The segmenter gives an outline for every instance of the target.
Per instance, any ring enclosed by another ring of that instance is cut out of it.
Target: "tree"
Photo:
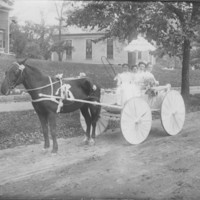
[[[61,62],[63,57],[64,52],[69,50],[70,51],[74,50],[74,47],[73,46],[69,46],[66,42],[67,41],[59,41],[61,42],[56,42],[53,44],[52,45],[50,49],[50,52],[56,52],[59,56],[60,54],[60,56]]]
[[[23,31],[26,35],[27,41],[29,43],[35,43],[38,45],[34,45],[35,47],[38,46],[39,46],[39,50],[40,52],[38,56],[38,58],[41,58],[46,59],[50,58],[50,49],[52,41],[52,37],[55,30],[55,27],[53,26],[49,26],[45,24],[45,21],[42,17],[40,25],[32,22],[26,21],[24,26],[23,27]],[[33,46],[33,45],[29,44],[29,46]]]
[[[1,0],[11,6],[14,4],[14,0]]]
[[[188,102],[189,98],[189,71],[190,49],[191,41],[195,39],[195,31],[200,22],[199,18],[200,14],[198,2],[141,2],[120,2],[92,1],[94,2],[85,3],[82,8],[76,10],[70,13],[67,20],[67,25],[76,25],[80,27],[91,27],[93,30],[96,26],[99,31],[104,30],[106,35],[102,39],[110,37],[116,37],[122,40],[127,40],[129,42],[140,33],[144,35],[149,41],[153,40],[157,42],[158,47],[165,50],[165,52],[171,55],[179,55],[182,59],[182,79],[181,92],[185,101]]]
[[[181,93],[186,103],[189,101],[189,76],[190,58],[191,42],[195,41],[197,37],[197,29],[200,24],[199,22],[200,16],[200,3],[196,2],[181,2],[171,3],[173,2],[168,3],[157,3],[156,7],[151,6],[149,10],[151,18],[147,19],[145,22],[145,27],[144,29],[148,38],[157,41],[161,48],[165,49],[168,54],[178,56],[182,59],[182,76],[181,89]]]
[[[16,23],[18,22],[13,21],[10,25],[10,51],[16,54],[16,57],[22,57],[23,55],[24,50],[27,42],[25,33],[23,33],[21,27]]]
[[[192,48],[193,47],[191,51],[191,57],[190,64],[192,65],[196,65],[200,66],[200,55],[199,57],[200,53],[200,26],[199,29],[197,31],[198,35],[197,33],[197,37],[196,42],[195,40],[192,44]]]
[[[38,44],[34,42],[27,42],[27,43],[24,49],[24,54],[22,54],[26,57],[36,59],[41,59],[43,58],[41,54],[40,53],[40,48]]]
[[[40,25],[32,22],[26,21],[24,26],[20,25],[15,21],[13,21],[10,26],[10,45],[11,51],[15,53],[18,57],[24,57],[24,56],[33,58],[42,59],[49,59],[51,55],[50,48],[51,48],[52,38],[55,28],[52,26],[47,26],[43,20]]]
[[[72,4],[71,2],[67,2],[63,0],[64,1],[59,2],[59,6],[58,3],[55,3],[56,10],[57,14],[57,18],[56,18],[58,21],[58,40],[56,44],[53,46],[57,46],[56,51],[58,55],[59,61],[62,61],[63,50],[62,45],[63,42],[62,41],[61,35],[62,35],[63,22],[67,19],[64,18],[64,12],[66,12],[66,8],[71,6]],[[60,48],[56,45],[61,44],[61,47]],[[66,25],[65,26],[66,28]]]

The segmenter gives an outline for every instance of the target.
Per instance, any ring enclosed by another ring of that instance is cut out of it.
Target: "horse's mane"
[[[17,61],[17,62],[19,65],[23,65],[28,68],[32,70],[30,71],[32,71],[37,74],[41,76],[46,76],[36,67],[34,67],[26,63],[26,62],[28,59],[29,58],[25,58],[25,59],[21,61]]]
[[[32,66],[28,64],[25,64],[25,66],[29,68],[30,69],[32,69],[30,70],[37,74],[41,76],[45,76],[43,72],[36,67]]]

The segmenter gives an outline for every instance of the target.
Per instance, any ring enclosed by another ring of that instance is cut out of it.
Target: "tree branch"
[[[176,13],[176,15],[179,19],[182,24],[184,23],[184,15],[182,11],[174,6],[175,5],[170,4],[166,3],[168,4],[165,4],[166,8],[170,11],[172,11],[175,15]]]
[[[192,2],[193,8],[192,10],[191,21],[195,20],[197,15],[199,14],[200,2]]]

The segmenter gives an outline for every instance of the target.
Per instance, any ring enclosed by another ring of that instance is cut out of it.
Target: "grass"
[[[20,112],[10,112],[0,113],[1,126],[0,127],[0,149],[11,148],[21,145],[26,145],[39,143],[44,140],[43,139],[43,135],[42,135],[40,123],[36,113],[33,111],[24,111]],[[79,113],[78,111],[70,114],[59,114],[57,117],[57,137],[60,138],[64,138],[75,137],[79,135],[83,134],[83,131],[79,122]],[[10,122],[12,122],[12,126],[11,124]]]
[[[22,112],[16,112],[0,113],[0,119],[1,123],[0,128],[0,149],[11,148],[21,145],[27,145],[32,144],[39,143],[44,140],[42,135],[39,120],[37,116],[34,111],[24,111]],[[102,88],[110,88],[115,87],[115,81],[113,80],[114,76],[109,66],[106,67],[102,65],[71,63],[54,62],[37,60],[28,60],[27,63],[37,67],[46,74],[54,76],[59,73],[63,73],[63,77],[69,77],[78,76],[80,72],[84,72],[90,77],[96,80]],[[58,138],[66,138],[80,136],[78,135],[84,134],[79,121],[79,112],[77,111],[70,114],[59,114],[57,120],[57,134]],[[177,69],[173,71],[168,71],[164,70],[157,64],[154,68],[153,73],[162,86],[163,85],[169,83],[174,87],[180,87],[181,83],[181,69]],[[190,108],[188,112],[192,112],[200,110],[200,94],[196,95],[191,95]],[[0,84],[3,79],[4,73],[10,66],[14,60],[0,60]],[[200,85],[199,76],[200,78],[200,70],[190,72],[190,86],[196,86]],[[119,127],[119,123],[110,122],[109,127]],[[115,66],[116,73],[121,71],[119,66]],[[21,85],[20,88],[24,88]]]
[[[1,120],[0,129],[0,149],[12,148],[17,146],[24,145],[37,144],[43,142],[43,137],[39,120],[35,112],[33,111],[11,112],[0,113],[0,122]],[[79,136],[84,133],[80,124],[79,115],[79,111],[67,114],[57,114],[57,138],[67,138]],[[200,94],[191,96],[191,103],[189,112],[200,111]],[[115,121],[110,121],[108,128],[113,128],[120,127],[120,123]],[[160,118],[160,115],[156,114],[153,118]]]
[[[113,79],[114,79],[114,75],[112,70],[110,66],[108,64],[106,67],[102,64],[103,65],[97,64],[87,64],[77,63],[57,62],[37,60],[29,59],[31,60],[27,60],[27,63],[38,68],[43,72],[48,75],[54,76],[54,75],[58,74],[63,73],[63,77],[70,77],[77,76],[82,72],[86,73],[86,75],[92,78],[97,81],[102,88],[110,88],[115,87],[116,83]],[[159,81],[160,85],[164,85],[168,83],[169,83],[174,87],[180,87],[181,85],[181,69],[176,69],[172,71],[164,70],[162,68],[159,63],[157,64],[156,64],[153,70],[153,73],[156,79]],[[190,86],[199,86],[200,84],[200,70],[190,71],[190,72]],[[5,60],[0,60],[0,85],[3,79],[4,73],[9,67],[12,63],[15,60],[9,60],[3,59]],[[121,68],[118,66],[114,66],[116,73],[121,71]]]

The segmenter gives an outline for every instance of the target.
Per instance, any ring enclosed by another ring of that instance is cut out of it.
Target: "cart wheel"
[[[149,134],[151,128],[152,120],[152,116],[150,108],[146,102],[141,98],[131,98],[125,105],[122,111],[121,116],[121,127],[122,133],[125,138],[129,143],[134,144],[139,144],[145,140]]]
[[[185,118],[185,105],[182,97],[178,91],[170,90],[166,95],[162,103],[161,108],[161,119],[162,125],[166,132],[170,135],[175,135],[179,133],[182,129],[184,124]]]
[[[96,132],[96,136],[97,136],[104,132],[107,127],[109,122],[108,118],[105,118],[103,114],[105,112],[107,112],[103,109],[101,109],[101,111],[99,119],[98,119],[95,132]],[[81,113],[80,111],[80,121],[83,129],[86,133],[86,123],[84,118],[82,114]],[[92,132],[92,129],[91,130]]]

